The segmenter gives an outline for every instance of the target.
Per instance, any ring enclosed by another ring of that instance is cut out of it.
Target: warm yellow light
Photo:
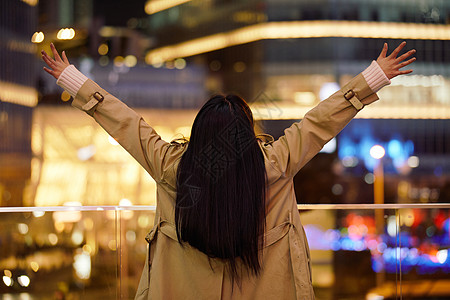
[[[232,46],[268,39],[309,38],[332,37],[369,38],[402,39],[443,40],[450,40],[450,26],[433,24],[402,23],[363,22],[355,21],[293,21],[289,22],[271,22],[252,25],[235,30],[203,37],[185,42],[152,50],[147,53],[146,58],[146,63],[151,64],[159,63],[182,57],[187,57],[217,50]]]
[[[186,66],[186,61],[184,59],[180,58],[179,58],[175,60],[174,63],[175,68],[180,70],[185,68]]]
[[[57,34],[57,38],[61,40],[70,40],[74,38],[75,34],[75,30],[72,28],[63,28],[59,30]]]
[[[192,1],[190,0],[150,0],[146,2],[145,7],[145,12],[150,15],[170,8],[176,6],[180,5],[187,2]]]
[[[113,61],[115,66],[119,67],[122,66],[124,62],[124,58],[121,56],[116,56]]]
[[[32,43],[41,43],[44,39],[45,37],[43,32],[35,32],[32,37],[31,40]]]
[[[21,1],[31,6],[35,6],[40,2],[37,0],[23,0]]]
[[[109,49],[108,45],[106,44],[101,44],[98,48],[98,53],[101,55],[106,55],[108,53]]]
[[[127,55],[124,59],[124,64],[128,67],[132,67],[136,66],[137,62],[137,58],[133,55]]]
[[[37,272],[39,269],[39,264],[37,262],[33,261],[30,263],[31,269],[35,272]]]
[[[70,95],[67,91],[63,91],[61,95],[61,100],[65,102],[69,101],[71,96]]]
[[[36,89],[31,87],[21,85],[7,82],[0,81],[0,97],[1,101],[6,102],[32,107],[36,106],[38,101],[38,94]]]

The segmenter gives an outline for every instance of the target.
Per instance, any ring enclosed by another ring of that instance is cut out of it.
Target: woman
[[[74,99],[71,105],[88,113],[136,159],[157,182],[157,204],[155,225],[146,238],[149,243],[149,250],[135,299],[314,299],[309,260],[309,249],[297,209],[292,177],[366,105],[378,100],[376,92],[397,76],[413,72],[398,70],[413,62],[416,58],[410,58],[415,49],[397,57],[406,42],[402,42],[388,57],[386,43],[377,60],[333,95],[306,114],[302,121],[294,124],[276,141],[268,135],[255,136],[251,111],[245,101],[234,95],[212,97],[200,110],[194,122],[189,143],[166,142],[135,112],[80,73],[68,60],[64,52],[61,58],[52,43],[53,60],[44,50],[41,55],[50,68],[45,68]]]

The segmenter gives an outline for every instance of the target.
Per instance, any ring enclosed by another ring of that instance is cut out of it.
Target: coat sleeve
[[[158,182],[163,182],[165,171],[171,167],[181,155],[185,145],[168,143],[161,138],[151,126],[147,124],[141,116],[118,99],[103,89],[88,78],[77,92],[71,105],[84,111],[93,117],[99,125],[100,125],[139,162],[150,175]]]
[[[275,164],[283,175],[290,177],[294,176],[304,165],[320,151],[325,144],[339,133],[344,128],[363,106],[378,100],[377,96],[368,85],[363,75],[359,74],[343,87],[327,99],[321,102],[314,108],[308,112],[300,122],[295,123],[283,132],[285,133],[279,139],[272,143],[273,151],[273,157],[268,158]]]

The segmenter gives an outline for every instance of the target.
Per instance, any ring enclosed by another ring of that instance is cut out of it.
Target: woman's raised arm
[[[165,180],[165,175],[168,170],[171,170],[173,165],[181,155],[184,149],[184,145],[176,144],[170,144],[160,138],[154,129],[145,122],[141,116],[118,99],[103,89],[94,82],[86,77],[73,66],[69,62],[64,52],[62,52],[62,59],[53,44],[51,44],[51,48],[54,58],[52,58],[44,51],[42,51],[42,57],[48,67],[44,67],[44,70],[57,79],[57,83],[65,89],[74,98],[72,106],[84,111],[90,115],[115,139],[134,157],[157,182],[161,182]]]
[[[399,53],[407,43],[403,42],[387,57],[388,47],[385,43],[378,58],[365,70],[354,78],[326,100],[322,101],[305,115],[302,121],[295,123],[285,131],[283,135],[271,145],[275,150],[276,156],[271,159],[285,176],[293,176],[313,157],[319,152],[326,143],[339,133],[364,106],[378,100],[376,93],[383,87],[389,84],[391,79],[399,75],[411,73],[413,70],[399,70],[415,61],[415,58],[407,59],[416,52],[411,50],[398,57]]]

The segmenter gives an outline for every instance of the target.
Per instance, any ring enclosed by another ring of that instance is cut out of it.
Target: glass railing
[[[57,207],[1,207],[0,213],[0,299],[21,299],[25,300],[44,299],[133,299],[144,263],[147,248],[146,235],[153,225],[155,206],[70,206]],[[313,283],[317,299],[446,299],[450,298],[450,220],[450,204],[324,205],[299,205],[299,211],[310,245]]]

